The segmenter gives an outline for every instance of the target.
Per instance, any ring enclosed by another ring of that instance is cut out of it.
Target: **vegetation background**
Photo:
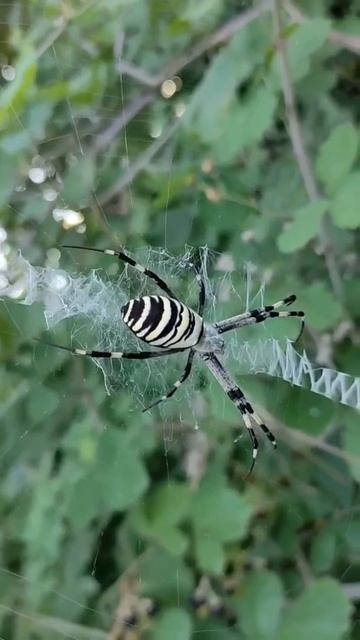
[[[102,247],[164,246],[175,255],[183,252],[185,243],[218,251],[240,272],[245,260],[256,265],[258,280],[266,279],[268,303],[295,291],[308,318],[302,342],[315,363],[359,374],[359,296],[356,284],[356,231],[360,223],[360,178],[358,148],[360,21],[357,0],[251,2],[216,0],[169,2],[162,0],[16,0],[1,4],[0,176],[1,264],[3,275],[11,252],[19,249],[33,265],[63,266],[82,273],[106,264],[94,254],[61,255],[57,249],[63,242]],[[262,451],[250,480],[244,480],[252,454],[246,437],[236,442],[242,419],[204,375],[189,382],[188,388],[203,405],[199,430],[178,420],[186,398],[168,405],[166,419],[172,418],[171,438],[163,433],[163,413],[142,414],[135,398],[123,389],[107,397],[100,372],[92,363],[33,346],[32,337],[47,336],[41,310],[7,301],[0,308],[0,516],[0,637],[6,640],[71,638],[91,640],[150,638],[154,640],[335,640],[360,638],[357,607],[360,599],[359,536],[360,429],[357,413],[319,396],[261,376],[237,377],[280,440],[279,452],[272,452],[260,433]],[[219,318],[239,311],[237,298],[217,302]],[[173,285],[185,291],[188,283],[174,277]],[[110,275],[116,278],[118,265],[109,265]],[[175,378],[169,369],[168,384]]]

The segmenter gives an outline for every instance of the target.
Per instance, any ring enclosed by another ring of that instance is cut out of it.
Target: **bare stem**
[[[102,151],[107,148],[114,139],[127,125],[133,119],[147,106],[155,100],[156,94],[148,92],[142,94],[139,96],[127,106],[111,124],[111,125],[96,136],[94,147],[94,151],[97,153]]]
[[[37,50],[36,53],[36,59],[40,58],[47,50],[51,48],[60,36],[65,32],[71,21],[76,19],[76,18],[80,17],[90,9],[96,5],[98,0],[94,0],[88,4],[82,7],[79,11],[75,12],[71,17],[67,19],[64,17],[59,26],[54,30]]]
[[[125,60],[118,60],[116,64],[117,71],[121,74],[126,75],[134,79],[140,83],[146,86],[155,88],[159,85],[159,81],[158,76],[153,76],[149,75],[146,71],[130,62]]]
[[[272,0],[266,0],[260,4],[257,8],[246,11],[236,16],[226,23],[211,35],[203,40],[181,56],[170,62],[158,75],[159,83],[177,73],[187,66],[202,55],[211,49],[230,40],[236,33],[251,23],[258,19],[265,13],[271,10]]]
[[[277,50],[278,50],[280,73],[288,127],[291,142],[295,158],[297,162],[303,181],[305,189],[311,202],[315,202],[321,197],[313,174],[310,161],[305,146],[302,130],[296,108],[294,94],[290,76],[286,48],[286,42],[282,36],[280,16],[279,0],[274,0],[273,7],[273,19]],[[322,220],[319,233],[319,240],[324,257],[330,281],[334,292],[337,297],[341,299],[343,295],[342,281],[337,267],[334,250],[329,235],[328,221],[325,215]]]
[[[288,126],[294,154],[298,164],[308,196],[311,201],[315,201],[319,199],[319,194],[315,180],[311,170],[310,163],[305,147],[296,108],[294,95],[290,77],[286,49],[286,42],[282,36],[280,18],[280,11],[275,0],[274,5],[273,17],[274,23],[277,51],[278,49],[281,79]]]
[[[192,62],[211,49],[230,40],[232,36],[252,22],[261,17],[265,12],[270,11],[272,0],[265,0],[258,8],[243,12],[233,18],[208,37],[181,55],[175,58],[166,65],[156,74],[152,76],[142,69],[125,60],[118,60],[116,66],[119,72],[132,77],[145,86],[153,88],[152,92],[147,91],[128,105],[111,126],[98,135],[95,142],[95,151],[101,151],[108,146],[111,142],[131,120],[147,106],[156,100],[158,88],[164,80],[176,74]]]
[[[133,180],[137,175],[145,169],[153,158],[164,145],[169,141],[181,124],[181,119],[177,118],[160,137],[148,146],[144,153],[137,158],[125,174],[123,175],[106,191],[99,195],[98,199],[101,204],[105,203],[115,195],[121,193]]]

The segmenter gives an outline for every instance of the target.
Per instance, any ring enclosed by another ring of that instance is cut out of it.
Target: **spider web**
[[[85,349],[139,351],[139,342],[121,320],[121,307],[132,295],[141,296],[156,288],[151,281],[128,266],[122,267],[116,277],[109,277],[103,269],[93,269],[87,274],[76,273],[70,274],[65,270],[33,266],[19,254],[13,258],[8,274],[10,284],[2,290],[2,295],[18,299],[23,305],[42,304],[46,328],[50,331],[67,319],[71,319],[70,344]],[[232,333],[229,341],[225,358],[237,363],[237,367],[242,373],[263,374],[280,378],[293,385],[309,389],[332,400],[354,408],[360,409],[360,379],[342,372],[312,364],[306,352],[299,353],[287,336],[281,341],[272,337],[243,340],[243,329]],[[121,388],[131,389],[143,407],[156,390],[161,396],[173,383],[182,358],[171,356],[166,359],[166,366],[158,360],[131,363],[99,359],[93,360],[103,373],[106,390],[109,394]],[[227,295],[237,295],[241,312],[255,305],[262,306],[264,296],[264,285],[260,285],[252,296],[251,265],[245,265],[246,276],[242,292],[234,286],[231,274],[220,272],[221,260],[205,247],[200,252],[201,264],[205,282],[207,303],[206,320],[211,323],[219,319],[218,300],[227,290]],[[158,273],[177,290],[183,288],[182,300],[193,307],[197,294],[197,285],[194,279],[193,263],[197,258],[197,251],[189,246],[183,255],[173,257],[164,249],[147,248],[136,253],[136,260]],[[186,385],[188,396],[193,392],[193,385]],[[215,277],[208,277],[210,269]],[[197,404],[190,401],[190,406]]]
[[[62,344],[109,350],[118,348],[136,351],[139,346],[138,342],[119,320],[121,304],[132,295],[140,295],[157,290],[151,282],[138,275],[130,268],[111,264],[111,260],[94,253],[94,264],[97,268],[86,273],[81,266],[81,254],[71,254],[72,268],[55,269],[33,265],[20,255],[10,258],[7,282],[3,281],[0,296],[27,305],[41,306],[44,314],[44,338]],[[316,380],[311,390],[351,406],[359,406],[359,381],[337,371],[313,367],[305,354],[297,354],[290,342],[281,342],[273,338],[259,339],[259,335],[243,342],[244,333],[240,332],[229,337],[226,359],[235,375],[239,372],[262,373],[282,378],[293,384],[308,387],[309,381]],[[172,385],[182,367],[183,359],[177,356],[157,361],[127,363],[93,360],[103,375],[106,390],[109,394],[125,387],[142,407]],[[207,299],[206,317],[208,321],[219,319],[224,296],[235,295],[239,301],[239,311],[262,304],[265,287],[260,283],[252,283],[252,268],[247,268],[245,279],[241,271],[239,280],[234,285],[234,277],[222,269],[219,257],[204,249],[202,253],[203,269],[206,277]],[[136,260],[160,273],[177,292],[184,302],[196,307],[197,285],[194,281],[191,263],[195,258],[193,249],[188,248],[182,256],[171,256],[166,249],[146,249],[136,252]],[[164,442],[171,437],[171,418],[168,411],[185,422],[190,411],[193,424],[197,426],[202,414],[201,393],[194,390],[200,372],[195,368],[194,377],[171,401],[161,408],[164,419]],[[74,137],[78,141],[79,155],[83,155],[82,145],[73,111],[70,97],[66,97],[68,121]],[[88,607],[63,593],[55,592],[68,605],[91,611]],[[73,627],[64,625],[57,632],[64,637],[74,637]],[[124,160],[130,165],[126,127],[124,133]],[[167,227],[167,206],[164,215],[165,224],[164,243],[165,248],[170,234]],[[115,119],[115,110],[109,110],[109,126]],[[22,582],[27,580],[26,576],[13,573],[15,579]],[[57,57],[60,81],[62,77],[62,60]],[[106,216],[101,212],[105,223],[114,234]],[[57,46],[47,53],[57,56]],[[35,346],[35,355],[44,346]],[[22,612],[12,611],[20,619]],[[68,257],[63,253],[64,264]],[[172,173],[170,161],[169,180]],[[51,636],[58,635],[53,629]]]

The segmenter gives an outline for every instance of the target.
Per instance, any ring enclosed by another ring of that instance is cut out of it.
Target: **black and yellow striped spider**
[[[247,311],[239,315],[211,324],[205,322],[202,316],[205,302],[205,284],[200,270],[194,266],[199,286],[199,298],[197,311],[192,310],[181,302],[160,276],[146,268],[121,251],[73,246],[67,245],[66,248],[100,252],[115,257],[131,266],[155,282],[165,295],[148,295],[129,300],[121,309],[122,318],[125,325],[140,339],[158,350],[133,352],[86,350],[53,345],[71,352],[76,355],[97,358],[130,359],[142,360],[177,354],[187,351],[189,355],[182,375],[174,384],[169,392],[144,409],[145,411],[170,398],[189,376],[192,368],[193,360],[196,354],[202,359],[228,396],[241,413],[251,439],[253,451],[251,467],[249,473],[253,470],[258,451],[258,441],[253,427],[254,423],[260,427],[275,449],[277,440],[255,411],[241,390],[224,367],[219,358],[224,349],[223,333],[249,325],[262,322],[268,319],[293,316],[304,317],[304,311],[277,311],[281,306],[290,305],[295,301],[296,295],[291,295],[271,305]]]

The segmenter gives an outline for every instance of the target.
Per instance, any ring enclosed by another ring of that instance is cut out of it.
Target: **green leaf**
[[[175,556],[182,556],[188,548],[188,537],[181,531],[174,527],[161,527],[157,525],[154,525],[151,530],[151,537],[155,539],[165,550]]]
[[[199,197],[198,208],[198,212],[200,216],[205,216],[211,226],[212,230],[218,230],[222,232],[232,233],[234,228],[238,228],[242,229],[247,227],[252,221],[254,216],[260,213],[249,203],[241,203],[224,200],[217,202],[211,202],[204,197]]]
[[[67,206],[80,207],[82,204],[83,199],[87,197],[93,185],[94,175],[94,163],[91,157],[81,158],[74,166],[69,168],[65,177],[61,195]]]
[[[187,21],[192,27],[194,29],[197,22],[203,30],[204,26],[204,21],[208,21],[209,25],[213,24],[215,18],[221,11],[221,6],[217,0],[204,0],[200,3],[183,3],[184,9],[181,14],[183,19]]]
[[[334,222],[338,227],[350,229],[354,229],[360,225],[360,172],[354,172],[347,177],[341,184],[335,195],[333,200],[330,205],[330,213]]]
[[[35,424],[48,419],[51,414],[56,410],[59,404],[60,400],[59,394],[50,389],[46,388],[44,385],[34,384],[29,395],[28,406],[28,414],[31,421]]]
[[[101,437],[98,450],[96,462],[96,472],[97,480],[102,488],[103,497],[106,504],[117,510],[123,510],[136,502],[139,497],[143,494],[148,484],[148,478],[143,464],[137,453],[132,450],[128,443],[126,434],[114,429],[108,429]]]
[[[73,468],[63,468],[65,491],[68,515],[74,526],[80,528],[86,525],[96,514],[108,512],[112,510],[122,511],[135,503],[143,494],[148,484],[148,478],[144,467],[138,455],[129,445],[126,434],[114,429],[108,429],[96,437],[88,431],[88,425],[75,425],[72,432],[67,438],[67,445],[74,449],[77,455],[74,461],[69,462]],[[76,476],[71,483],[66,482],[72,475]]]
[[[300,25],[293,31],[287,41],[287,55],[290,74],[292,81],[298,81],[309,73],[312,55],[320,49],[326,41],[331,29],[331,24],[329,20],[318,18],[306,21]]]
[[[277,638],[277,632],[280,621],[280,616],[284,601],[283,587],[279,578],[274,572],[263,571],[252,575],[246,585],[240,601],[239,618],[243,630],[249,640],[272,640]]]
[[[194,497],[191,507],[191,511],[195,529],[202,535],[211,537],[224,542],[229,541],[240,540],[247,532],[252,512],[252,508],[243,495],[239,495],[234,489],[221,487],[212,489],[210,485],[204,484]]]
[[[320,200],[316,202],[308,204],[295,212],[293,221],[290,222],[279,236],[277,242],[279,249],[284,253],[291,253],[305,246],[310,240],[316,236],[319,230],[320,222],[328,204],[326,200]]]
[[[194,497],[191,507],[191,516],[196,538],[196,548],[198,563],[203,570],[219,574],[223,567],[225,558],[222,548],[222,543],[230,541],[241,540],[246,534],[253,509],[245,498],[232,489],[214,483],[209,476],[202,486]]]
[[[150,522],[159,526],[164,526],[175,525],[186,515],[190,501],[191,495],[189,487],[186,484],[174,483],[172,484],[167,484],[159,489],[150,502],[149,511],[149,516]]]
[[[34,473],[32,492],[29,510],[21,536],[25,542],[26,554],[25,568],[28,581],[25,585],[28,600],[33,606],[37,606],[49,593],[48,589],[53,588],[55,580],[53,568],[57,560],[61,545],[61,540],[64,534],[64,524],[62,516],[62,504],[60,496],[60,484],[52,477],[51,462],[50,456],[45,456],[39,463],[39,467]]]
[[[220,162],[231,162],[240,151],[260,141],[272,122],[277,102],[275,94],[267,87],[263,86],[257,86],[239,103],[234,106],[227,115],[221,139],[217,140],[213,148],[215,158]]]
[[[295,429],[310,434],[314,437],[325,432],[334,414],[334,406],[333,402],[323,396],[314,393],[307,389],[301,388],[294,386],[290,389],[284,381],[278,381],[276,387],[276,402],[272,401],[271,409],[275,416],[279,418],[283,423],[288,425]],[[269,403],[274,395],[274,390],[271,391]]]
[[[227,116],[227,109],[235,94],[237,86],[249,76],[253,65],[253,61],[249,47],[249,37],[246,29],[236,34],[228,44],[214,57],[210,66],[203,79],[193,93],[186,110],[185,121],[205,141],[212,141],[221,135],[224,122]]]
[[[323,182],[329,193],[333,193],[343,178],[348,174],[352,167],[356,158],[359,142],[359,134],[356,128],[349,122],[337,126],[331,133],[329,137],[326,141],[320,148],[315,167],[318,178]]]
[[[200,531],[195,540],[195,547],[196,555],[199,567],[202,571],[217,575],[221,574],[225,561],[225,556],[222,544],[217,539],[203,536]]]
[[[151,498],[148,504],[141,505],[138,509],[133,512],[132,522],[141,535],[156,540],[166,550],[174,555],[181,555],[186,551],[188,544],[188,540],[184,533],[177,529],[175,525],[179,523],[187,513],[191,495],[188,485],[177,483],[169,485],[165,485],[158,490]]]
[[[192,633],[192,625],[191,620],[188,614],[184,609],[167,609],[155,625],[151,636],[153,640],[178,640],[190,640]]]
[[[342,313],[342,309],[341,305],[330,290],[320,280],[305,288],[301,293],[301,306],[305,313],[307,322],[316,329],[321,330],[330,329],[336,325],[341,317]]]
[[[307,640],[311,638],[315,640],[341,640],[349,627],[351,607],[340,585],[332,579],[326,578],[317,581],[311,585],[287,612],[277,640]]]
[[[359,551],[360,525],[360,518],[354,511],[346,522],[346,527],[344,527],[343,533],[346,544],[350,554],[350,558],[358,557]]]
[[[141,558],[139,558],[139,575],[141,575],[142,587],[142,592],[147,595],[159,600],[174,600],[180,598],[182,603],[188,600],[194,588],[194,579],[192,571],[183,560],[169,553],[158,547],[154,546]],[[176,576],[176,580],[174,582],[174,576]]]
[[[315,536],[312,542],[310,555],[311,565],[315,573],[330,571],[335,558],[336,546],[337,539],[336,538],[336,532],[332,526],[327,526]]]

